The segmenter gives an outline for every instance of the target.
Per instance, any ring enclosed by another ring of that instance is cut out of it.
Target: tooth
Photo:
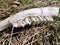
[[[36,22],[36,19],[33,17],[31,17],[31,20],[35,22]]]
[[[46,21],[45,17],[43,16],[40,17],[45,21]]]
[[[30,18],[25,18],[25,20],[23,21],[27,22],[25,23],[30,25],[32,21],[31,20]]]
[[[35,17],[37,23],[41,22],[40,21],[38,17]]]
[[[21,21],[18,21],[18,27],[24,27],[26,25],[24,21],[23,20],[19,20]]]
[[[39,21],[38,17],[35,17],[36,21]]]
[[[41,21],[45,21],[40,17],[42,16],[38,16],[38,17],[40,20]]]
[[[49,16],[45,16],[46,20],[48,21],[51,20],[47,17]]]
[[[27,24],[23,21],[22,20],[23,26],[23,27]]]
[[[50,16],[48,16],[49,20],[52,21],[53,21],[53,18]]]

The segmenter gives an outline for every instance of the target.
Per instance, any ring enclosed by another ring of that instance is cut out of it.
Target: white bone
[[[40,20],[41,21],[45,21],[40,17],[42,16],[38,16]]]
[[[47,20],[43,17],[45,16],[41,16],[41,19],[42,17],[43,21],[45,21]]]
[[[13,22],[18,22],[18,20],[23,19],[26,17],[31,16],[52,16],[50,17],[54,16],[58,16],[59,7],[42,7],[44,8],[39,8],[27,9],[29,10],[22,11],[12,16],[11,16],[4,20],[0,22],[0,31],[1,31],[9,27],[9,25],[15,23]],[[53,20],[52,17],[51,20]]]
[[[13,27],[18,27],[18,23],[13,23]]]
[[[31,17],[31,20],[35,22],[36,22],[36,19],[33,17]]]
[[[51,20],[47,17],[49,16],[45,16],[46,20],[49,21]]]
[[[26,24],[22,21],[24,20],[20,20],[19,22],[18,20],[18,27],[24,27]]]
[[[15,18],[11,18],[10,23],[13,23],[13,20],[15,22],[21,19],[24,19],[25,17],[32,16],[49,16],[47,15],[52,16],[58,16],[58,12],[59,8],[57,7],[45,7],[41,8],[38,8],[30,9],[20,12],[13,16]]]
[[[43,15],[48,16],[48,15],[51,16],[58,16],[58,12],[59,8],[57,7],[44,7],[40,9],[44,10],[43,11]]]
[[[38,17],[35,17],[36,21],[39,21]]]
[[[38,23],[39,25],[40,21],[38,17],[35,17],[37,25]]]
[[[52,17],[50,16],[48,16],[48,17],[50,21],[54,21]]]
[[[25,18],[26,25],[29,24],[30,25],[31,24],[31,20],[29,18]]]

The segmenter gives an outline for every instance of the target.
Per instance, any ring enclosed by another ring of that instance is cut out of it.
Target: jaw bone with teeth
[[[53,16],[58,16],[59,7],[43,7],[41,8],[34,8],[23,11],[19,12],[16,14],[12,16],[11,16],[4,20],[0,22],[0,31],[1,31],[9,27],[10,23],[11,24],[15,27],[19,27],[22,26],[23,27],[28,24],[31,25],[31,24],[34,20],[35,25],[37,22],[37,24],[48,21],[53,21],[52,17],[53,19]],[[31,18],[28,17],[31,16]],[[35,18],[35,16],[36,16],[36,17]],[[2,24],[3,24],[3,25],[2,26]]]
[[[32,25],[32,22],[34,22],[34,25],[37,24],[44,22],[53,21],[53,18],[50,16],[29,16],[31,17],[27,17],[18,21],[18,22],[11,24],[15,27],[25,27],[25,25]]]

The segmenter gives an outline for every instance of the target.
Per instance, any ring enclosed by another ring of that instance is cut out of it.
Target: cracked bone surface
[[[20,19],[24,19],[26,17],[33,16],[31,17],[36,16],[48,16],[52,17],[51,19],[51,21],[53,17],[52,16],[58,16],[58,13],[59,7],[43,7],[41,8],[34,8],[23,11],[19,12],[16,14],[12,16],[11,16],[4,20],[0,22],[0,31],[1,31],[9,27],[10,24],[14,24],[15,26],[18,25],[17,23],[16,24],[16,25],[13,23],[17,22],[20,20]]]

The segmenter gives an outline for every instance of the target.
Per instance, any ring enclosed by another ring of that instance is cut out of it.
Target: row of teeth
[[[29,16],[31,17],[27,17],[18,21],[19,22],[15,23],[11,24],[15,27],[25,27],[27,25],[31,25],[33,21],[35,23],[33,24],[38,24],[42,22],[53,21],[53,18],[50,16]]]

